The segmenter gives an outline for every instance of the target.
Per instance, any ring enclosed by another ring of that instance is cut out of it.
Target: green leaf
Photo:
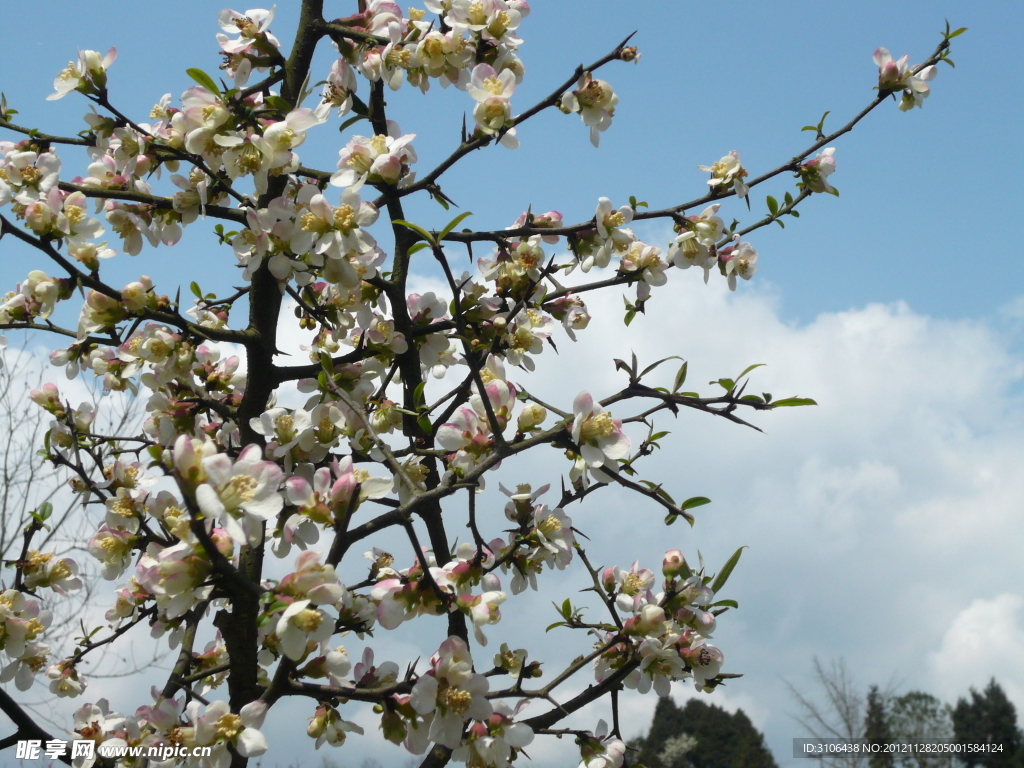
[[[809,125],[801,128],[801,131],[817,131],[817,126]]]
[[[460,223],[468,217],[472,215],[472,212],[467,211],[457,216],[439,232],[438,240],[442,239],[448,234]]]
[[[725,607],[738,608],[738,602],[734,600],[729,599],[725,600],[717,601],[709,607]]]
[[[733,379],[727,378],[721,378],[720,380],[714,381],[709,382],[709,384],[718,384],[723,387],[727,391],[732,391],[735,387],[735,383]]]
[[[360,120],[365,119],[365,116],[357,114],[343,122],[339,127],[339,132],[344,132],[346,129]]]
[[[710,587],[714,593],[718,593],[725,585],[734,568],[739,561],[742,551],[746,547],[739,547],[729,559],[714,579]]]
[[[423,432],[428,434],[433,430],[433,426],[428,416],[424,415],[417,418],[417,423],[423,431]]]
[[[740,398],[740,401],[753,402],[761,403],[765,401],[758,395],[750,394],[751,395],[746,395]]]
[[[429,248],[431,246],[429,244],[422,242],[417,242],[410,247],[407,251],[407,255],[411,255],[425,248]]]
[[[641,378],[661,364],[669,360],[674,359],[682,359],[678,356],[673,355],[669,357],[664,358],[648,366],[641,372],[638,378]]]
[[[553,623],[546,628],[545,632],[549,632],[551,629],[566,625],[567,622],[561,621]]]
[[[400,219],[394,219],[391,223],[403,226],[419,234],[429,245],[434,246],[438,244],[433,237],[428,231],[416,224]]]
[[[778,209],[778,202],[773,196],[769,195],[766,200],[768,209],[773,216],[777,215]],[[812,126],[810,130],[815,130]]]
[[[333,361],[329,353],[323,350],[320,354],[319,359],[324,372],[329,375],[333,375],[334,371],[334,366]]]
[[[438,195],[431,194],[430,197],[434,200],[446,211],[450,210],[450,206],[446,200],[442,197]]]
[[[665,525],[672,525],[678,519],[678,515],[673,513],[669,513],[665,518]]]
[[[670,434],[668,431],[661,431],[651,435],[648,439],[650,441],[655,441],[660,439]]]
[[[424,393],[426,382],[420,382],[415,389],[413,395],[413,407],[418,410],[424,404]]]
[[[567,619],[571,617],[572,613],[572,608],[571,603],[569,598],[566,598],[563,603],[561,608],[561,612],[563,616]]]
[[[52,514],[53,509],[52,504],[48,502],[43,502],[39,507],[33,516],[41,522],[46,521]]]
[[[281,96],[271,96],[265,101],[272,106],[282,114],[286,115],[293,109],[293,105]]]
[[[808,398],[786,398],[788,399],[779,400],[772,403],[772,407],[789,407],[798,406],[817,405],[815,400]]]
[[[800,214],[798,210],[793,209],[788,212],[789,214],[790,215],[794,217],[799,218]]]
[[[202,299],[203,297],[202,292],[199,285],[194,280],[190,284],[190,289],[193,294],[198,298]]]
[[[677,372],[673,384],[672,392],[676,393],[680,387],[684,384],[687,376],[688,367],[688,363],[685,360]]]
[[[753,364],[746,368],[743,372],[736,377],[736,381],[740,380],[748,373],[758,367],[762,367],[767,364]]]
[[[682,510],[687,510],[711,503],[711,499],[704,497],[693,497],[683,502],[680,508]]]
[[[968,28],[962,27],[947,35],[945,39],[950,40],[966,32]]]
[[[626,313],[624,320],[624,324],[628,327],[633,320],[636,314],[636,310],[631,310]]]
[[[197,68],[186,69],[186,74],[195,81],[213,93],[219,94],[220,90],[214,80],[205,72],[201,69]]]

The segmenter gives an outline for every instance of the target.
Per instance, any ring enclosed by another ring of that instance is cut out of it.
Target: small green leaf
[[[801,131],[817,131],[817,126],[809,125],[801,128]]]
[[[194,280],[190,284],[190,289],[193,294],[198,298],[202,299],[203,295],[199,285]]]
[[[648,373],[653,370],[661,364],[669,360],[674,359],[682,359],[678,356],[671,356],[662,359],[646,367],[640,374],[638,378],[641,378]]]
[[[674,380],[672,389],[673,393],[677,392],[680,387],[684,384],[687,376],[688,366],[688,362],[684,361],[677,372]]]
[[[188,76],[208,90],[219,95],[220,90],[214,80],[206,73],[202,69],[196,68],[190,68],[185,70]]]
[[[665,526],[671,525],[678,519],[678,515],[673,513],[669,513],[665,518]]]
[[[776,401],[771,405],[774,407],[789,407],[798,406],[817,405],[815,400],[808,398],[789,398]]]
[[[403,226],[419,234],[429,245],[433,246],[437,244],[432,235],[428,231],[416,224],[400,219],[394,219],[391,223]]]
[[[724,586],[736,565],[739,561],[742,551],[746,547],[739,547],[729,559],[714,579],[711,585],[711,590],[717,594]]]
[[[424,415],[417,418],[417,423],[420,427],[423,432],[428,434],[433,430],[433,426],[428,416]]]
[[[958,29],[947,35],[946,39],[950,40],[966,32],[968,28],[962,27]]]
[[[457,216],[442,229],[438,236],[438,240],[442,239],[453,230],[460,223],[468,217],[472,215],[472,212],[467,211]]]
[[[344,132],[346,129],[360,120],[365,119],[366,116],[357,114],[342,123],[339,127],[339,132]]]
[[[797,210],[793,209],[788,212],[789,214],[790,215],[794,217],[799,218],[800,214]]]
[[[271,96],[266,99],[266,102],[279,112],[284,115],[288,114],[293,109],[293,105],[281,96]]]
[[[704,497],[693,497],[683,502],[680,508],[682,510],[687,510],[711,503],[711,499]]]
[[[431,246],[429,244],[422,242],[417,242],[410,247],[407,251],[407,255],[411,256],[413,254],[425,248],[429,248]]]
[[[778,209],[779,208],[777,200],[773,196],[769,195],[766,199],[768,209],[773,216],[777,215]],[[810,130],[814,130],[813,126]]]
[[[424,402],[424,393],[426,382],[420,382],[415,389],[413,395],[413,407],[418,410],[420,409]]]
[[[725,607],[738,608],[738,602],[734,600],[729,599],[725,600],[717,601],[709,607]]]
[[[629,326],[633,320],[636,314],[635,310],[631,310],[625,314],[624,323],[627,326]]]
[[[545,632],[549,632],[551,629],[567,625],[565,621],[561,621],[553,623],[546,628]]]
[[[648,439],[650,441],[655,441],[660,439],[670,434],[668,431],[661,431],[651,435]]]
[[[566,598],[563,603],[561,608],[561,612],[563,616],[567,619],[571,617],[572,613],[572,608],[571,603],[569,598]]]
[[[720,380],[714,381],[709,382],[709,384],[718,384],[728,391],[732,391],[735,387],[735,381],[729,378],[721,378]]]
[[[740,380],[748,373],[758,367],[762,367],[767,364],[753,364],[746,368],[743,372],[736,377],[736,381]]]

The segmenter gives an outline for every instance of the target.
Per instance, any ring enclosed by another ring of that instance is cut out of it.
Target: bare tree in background
[[[815,685],[823,696],[823,700],[805,695],[791,684],[787,684],[800,709],[800,713],[795,719],[805,728],[807,737],[822,739],[839,739],[850,741],[864,737],[865,700],[851,679],[844,660],[833,661],[826,667],[816,656],[813,661]],[[821,758],[821,765],[827,768],[862,768],[868,765],[867,757],[857,754],[837,754]]]
[[[0,556],[5,566],[12,566],[25,556],[25,532],[34,525],[40,535],[33,545],[53,549],[58,556],[85,551],[84,543],[96,525],[96,515],[89,511],[82,515],[82,499],[69,491],[67,469],[40,460],[38,455],[50,424],[50,415],[41,409],[27,406],[28,392],[41,386],[48,372],[48,365],[23,344],[0,354],[0,433],[7,437],[0,445]],[[78,558],[82,565],[83,589],[69,599],[53,603],[53,637],[70,647],[75,640],[76,626],[90,604],[100,579],[99,569],[90,558]],[[106,397],[99,390],[88,390],[86,398],[97,414],[97,427],[110,433],[123,433],[140,428],[140,410],[138,398],[130,391]],[[139,660],[121,655],[105,672],[93,673],[94,677],[118,676],[133,673],[154,662],[153,658]],[[26,705],[47,722],[52,696],[44,695]],[[0,587],[6,588],[13,579],[13,570],[6,569],[0,576]]]

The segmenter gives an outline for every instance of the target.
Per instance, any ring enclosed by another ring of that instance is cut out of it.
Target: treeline
[[[841,663],[826,669],[815,663],[824,703],[793,691],[803,715],[798,719],[804,731],[793,736],[866,740],[879,745],[900,742],[927,742],[954,745],[945,753],[911,752],[905,753],[877,752],[872,755],[837,755],[819,760],[822,768],[1024,768],[1024,736],[1018,726],[1016,709],[994,678],[980,693],[973,688],[952,707],[926,692],[912,691],[898,695],[881,691],[878,686],[872,686],[864,697],[852,686]],[[778,768],[761,734],[742,710],[731,713],[702,699],[689,699],[681,708],[669,697],[659,701],[648,734],[629,742],[628,765],[639,768]]]

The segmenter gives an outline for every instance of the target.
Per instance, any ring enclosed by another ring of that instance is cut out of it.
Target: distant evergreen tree
[[[890,732],[896,741],[951,743],[954,739],[950,708],[933,695],[918,691],[912,691],[888,701],[886,706]],[[901,753],[894,762],[898,768],[951,768],[956,762],[950,753],[917,751],[908,753]]]
[[[955,742],[962,744],[975,744],[979,743],[1002,744],[1002,752],[982,754],[961,752],[961,756],[967,768],[1017,768],[1024,765],[1024,739],[1017,724],[1015,707],[1007,698],[1001,687],[992,678],[982,693],[970,689],[970,701],[960,697],[952,713]]]
[[[864,726],[864,736],[872,744],[883,745],[892,741],[892,735],[889,727],[884,698],[879,691],[878,686],[874,685],[870,689],[867,696],[867,702]],[[894,768],[893,753],[877,752],[869,760],[869,768]]]
[[[646,737],[635,742],[640,753],[629,762],[652,768],[778,768],[772,755],[765,745],[763,735],[754,727],[742,709],[733,714],[713,704],[709,705],[698,699],[691,699],[680,709],[670,697],[659,699],[650,731]]]

